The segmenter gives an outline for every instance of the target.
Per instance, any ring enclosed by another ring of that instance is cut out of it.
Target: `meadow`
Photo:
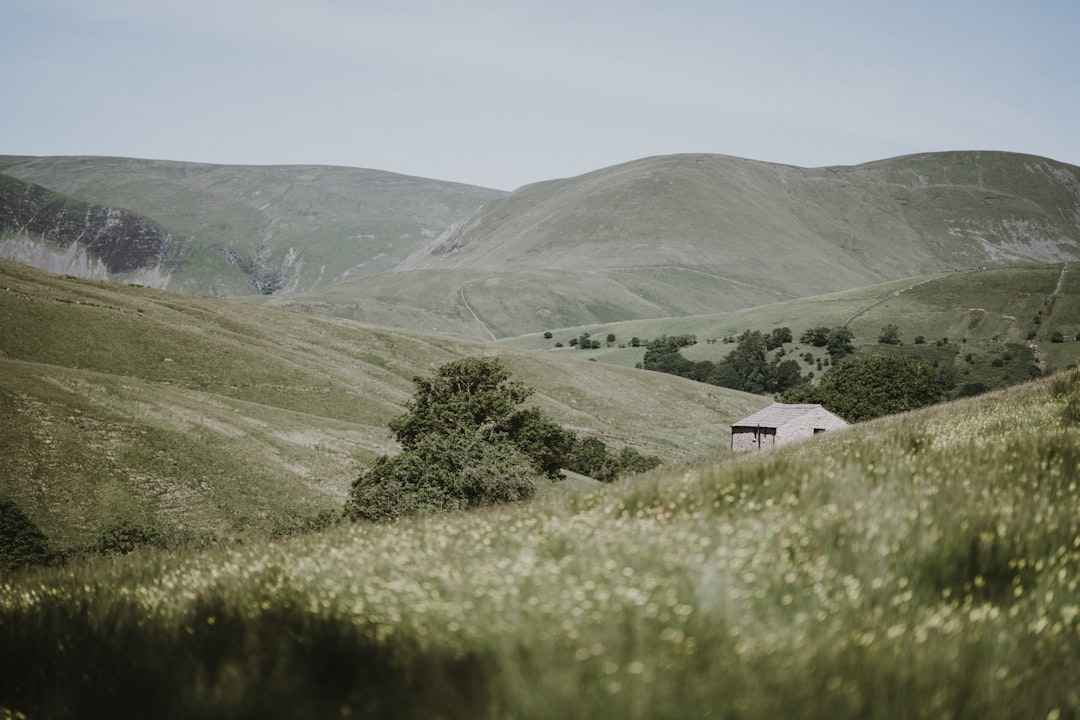
[[[675,464],[619,483],[479,512],[420,517],[387,524],[347,524],[308,535],[193,553],[146,552],[13,575],[0,586],[0,702],[6,716],[49,717],[547,717],[1064,718],[1080,716],[1080,428],[1080,372],[1071,371],[997,392],[876,421],[757,455]]]

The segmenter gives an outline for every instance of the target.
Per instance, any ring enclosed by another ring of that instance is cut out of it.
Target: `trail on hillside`
[[[842,325],[846,327],[859,317],[876,307],[894,298],[919,286],[935,281],[940,278],[934,277],[913,284],[890,293],[883,298],[861,309],[847,319]]]
[[[463,304],[475,320],[488,335],[493,342],[498,339],[496,336],[480,318],[468,302],[464,292],[466,288],[470,283],[465,284],[467,285],[463,285],[459,291],[459,296]]]
[[[1064,264],[1060,273],[1055,290],[1053,294],[1054,297],[1060,296],[1067,271],[1068,271],[1068,265]]]

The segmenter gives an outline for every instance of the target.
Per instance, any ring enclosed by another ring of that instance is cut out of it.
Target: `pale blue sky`
[[[916,152],[970,148],[1026,152],[1080,165],[1080,4],[1072,0],[891,2],[754,0],[750,2],[537,0],[4,0],[0,13],[0,155],[112,155],[221,163],[349,165],[508,189],[528,183],[574,175],[645,156],[681,152],[718,153],[803,166],[853,164]]]

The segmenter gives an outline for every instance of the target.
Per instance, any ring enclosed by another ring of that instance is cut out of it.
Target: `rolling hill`
[[[850,289],[934,272],[1072,261],[1080,258],[1080,169],[1043,158],[992,152],[955,152],[902,157],[857,166],[807,169],[712,155],[685,155],[648,158],[573,178],[530,185],[489,203],[402,262],[394,273],[345,282],[330,297],[274,298],[268,302],[286,306],[293,302],[360,319],[383,308],[388,299],[401,310],[400,325],[413,326],[431,302],[452,319],[446,331],[461,333],[466,326],[475,338],[503,338],[546,330],[626,320],[713,314]],[[442,320],[430,317],[420,327],[436,327]]]
[[[340,510],[350,482],[376,455],[395,450],[385,422],[402,412],[413,391],[412,378],[465,355],[498,355],[518,378],[538,391],[531,401],[564,425],[673,460],[726,449],[729,423],[768,403],[766,398],[712,388],[673,377],[588,362],[583,359],[498,348],[437,336],[359,325],[349,321],[115,283],[59,277],[0,258],[0,468],[0,497],[20,505],[60,548],[88,542],[106,523],[121,521],[162,528],[172,543],[194,545],[288,534]]]
[[[373,170],[322,166],[231,166],[106,157],[28,157],[0,156],[0,173],[23,182],[38,185],[73,201],[138,215],[171,237],[169,252],[140,268],[139,282],[183,292],[219,296],[297,292],[319,288],[344,279],[393,269],[401,260],[487,201],[505,194],[500,191]],[[9,247],[3,255],[28,262],[42,256],[37,266],[52,268],[63,259],[63,249],[41,242],[41,234],[0,227],[0,240],[22,236],[18,253]],[[83,275],[81,265],[70,263],[63,271]],[[132,271],[108,276],[128,280]]]
[[[932,363],[956,365],[961,381],[981,382],[993,388],[1027,379],[1029,366],[1035,363],[1043,373],[1056,372],[1080,361],[1080,266],[1071,263],[931,274],[835,293],[778,303],[727,313],[590,325],[553,332],[549,338],[539,333],[503,340],[500,344],[525,349],[564,353],[631,367],[642,360],[647,340],[663,335],[695,335],[699,342],[682,353],[689,359],[719,361],[734,347],[722,339],[731,339],[746,330],[770,331],[783,326],[791,328],[796,342],[784,345],[785,353],[812,353],[815,361],[803,366],[804,373],[815,369],[815,362],[828,357],[826,351],[797,341],[809,328],[846,326],[853,331],[856,352],[891,351],[920,357]],[[569,342],[584,333],[601,340],[613,334],[616,341],[591,350],[570,349]],[[897,325],[902,345],[885,347],[877,342],[884,326]],[[998,360],[1009,356],[1009,368]]]

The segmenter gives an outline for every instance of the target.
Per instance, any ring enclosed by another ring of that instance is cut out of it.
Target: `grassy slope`
[[[960,370],[963,381],[984,381],[994,359],[1018,345],[1026,349],[1031,332],[1038,362],[1046,372],[1061,369],[1080,361],[1080,344],[1074,340],[1080,330],[1080,268],[1074,263],[921,276],[844,292],[767,305],[731,313],[593,325],[557,331],[550,340],[537,333],[503,341],[506,345],[533,350],[553,350],[557,341],[565,345],[585,331],[602,342],[609,333],[617,335],[614,346],[591,351],[558,350],[630,367],[642,360],[644,348],[626,347],[634,336],[644,341],[661,335],[695,334],[700,342],[683,353],[692,360],[720,360],[733,346],[706,341],[735,336],[748,329],[766,332],[785,326],[792,328],[796,342],[787,346],[788,353],[812,351],[817,358],[825,357],[823,349],[807,347],[796,341],[809,327],[847,325],[854,331],[856,348],[867,353],[884,349],[876,342],[884,325],[895,324],[900,328],[903,352],[922,355],[928,361],[954,362]],[[1055,331],[1067,340],[1061,343],[1050,342]],[[919,334],[926,338],[925,346],[912,344]],[[943,347],[935,344],[946,337],[950,343]],[[973,363],[966,362],[966,355],[973,354]]]
[[[994,394],[886,419],[765,453],[661,471],[593,492],[487,511],[345,527],[291,541],[184,556],[146,555],[118,562],[29,575],[0,588],[0,641],[8,650],[0,667],[0,702],[34,716],[108,712],[133,716],[288,717],[353,713],[400,717],[541,717],[1066,718],[1080,714],[1076,675],[1080,662],[1080,375],[1072,373]]]
[[[636,318],[654,318],[723,312],[952,269],[1065,261],[1080,258],[1080,170],[1042,158],[1001,153],[941,153],[900,158],[854,167],[803,169],[718,156],[694,155],[648,158],[572,178],[528,186],[490,204],[401,265],[399,271],[426,270],[424,278],[400,271],[376,286],[354,283],[351,307],[362,306],[370,288],[396,282],[402,297],[422,297],[430,272],[448,275],[439,285],[455,284],[477,318],[497,337]]]
[[[253,262],[262,252],[261,270],[289,272],[287,291],[309,290],[348,278],[393,269],[402,259],[485,202],[505,194],[499,191],[372,170],[321,166],[229,166],[119,158],[73,157],[37,158],[0,156],[0,172],[89,202],[125,208],[150,218],[172,234],[178,243],[170,290],[216,295],[233,295],[254,292],[247,278],[226,263],[217,248],[226,248]]]
[[[515,374],[538,391],[533,400],[564,424],[635,443],[668,459],[723,449],[728,444],[727,424],[768,402],[762,398],[722,391],[673,378],[564,357],[493,348],[447,338],[358,325],[349,321],[115,284],[61,278],[0,259],[0,415],[5,431],[0,437],[0,494],[16,500],[60,547],[88,541],[103,523],[118,518],[159,526],[177,543],[250,538],[295,531],[324,511],[340,509],[347,487],[364,463],[393,448],[385,422],[402,411],[413,390],[411,379],[455,358],[471,354],[500,355]]]

